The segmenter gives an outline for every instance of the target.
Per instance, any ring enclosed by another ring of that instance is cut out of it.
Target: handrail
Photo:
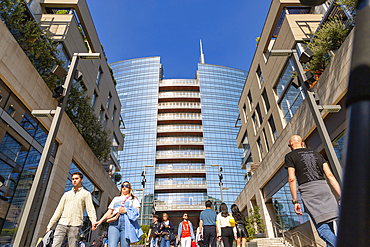
[[[279,223],[275,222],[274,223],[273,225],[276,232],[277,238],[278,236],[278,230],[280,230],[282,234],[282,236],[285,242],[287,238],[288,243],[289,242],[295,247],[297,246],[302,247],[302,241],[303,241],[309,245],[312,246],[318,246],[325,247],[314,240],[313,240],[301,232],[300,231],[296,231],[292,233],[283,229],[283,228]],[[297,238],[298,242],[299,243],[295,243],[294,238]]]

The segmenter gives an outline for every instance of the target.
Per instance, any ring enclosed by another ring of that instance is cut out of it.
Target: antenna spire
[[[201,52],[200,59],[200,63],[203,64],[205,63],[205,58],[204,57],[202,43],[201,38],[200,41],[200,54]]]

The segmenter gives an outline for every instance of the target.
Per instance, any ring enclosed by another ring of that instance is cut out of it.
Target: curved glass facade
[[[238,103],[248,72],[232,68],[208,64],[198,64],[198,78],[200,86],[202,109],[203,133],[205,158],[207,174],[207,188],[208,196],[217,199],[221,200],[218,172],[218,167],[210,166],[216,164],[222,166],[223,183],[223,187],[230,189],[223,191],[224,202],[230,207],[245,186],[244,174],[240,170],[240,165],[243,155],[243,151],[237,148],[236,139],[239,129],[234,127],[239,114]]]

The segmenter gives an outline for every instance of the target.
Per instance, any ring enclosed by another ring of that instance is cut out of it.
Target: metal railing
[[[178,189],[195,188],[207,188],[207,185],[205,181],[204,182],[200,182],[184,183],[180,184],[172,183],[155,183],[155,189]]]
[[[167,113],[163,114],[158,114],[158,120],[163,120],[184,119],[202,119],[202,115],[199,113]]]
[[[313,246],[316,247],[325,247],[314,240],[313,240],[304,234],[299,231],[290,232],[282,227],[281,225],[276,222],[274,222],[273,227],[274,227],[275,235],[278,237],[282,237],[285,243],[286,240],[288,242],[295,247]]]
[[[192,79],[166,79],[161,81],[160,81],[159,85],[162,86],[169,86],[178,85],[183,86],[181,85],[187,86],[185,85],[195,86],[199,85],[199,84],[198,80]]]
[[[197,102],[168,102],[164,103],[159,103],[158,106],[159,109],[176,108],[185,108],[200,109],[201,107],[201,103]]]
[[[157,138],[157,145],[168,144],[203,144],[203,138],[201,137],[159,137],[161,138]]]
[[[202,125],[158,125],[157,129],[159,133],[160,132],[194,132],[203,131]]]
[[[193,98],[198,98],[200,97],[200,93],[198,92],[179,91],[178,91],[174,92],[161,92],[158,94],[159,98]]]
[[[205,209],[204,202],[203,204],[193,205],[180,205],[182,204],[176,205],[156,205],[155,208],[157,210],[190,210],[188,209],[197,210],[203,210]]]
[[[186,172],[205,172],[206,170],[205,165],[199,166],[201,165],[176,165],[176,166],[158,167],[156,167],[156,173],[165,173],[172,172],[170,173],[179,172],[177,173]]]
[[[165,150],[167,151],[157,151],[156,153],[156,157],[159,158],[204,158],[204,151],[200,150],[194,151],[196,150],[191,151],[187,150],[169,150],[171,151]]]

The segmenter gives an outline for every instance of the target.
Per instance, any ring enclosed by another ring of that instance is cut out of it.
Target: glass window
[[[67,70],[68,66],[69,66],[70,62],[69,56],[62,42],[59,42],[57,46],[58,52],[58,57],[62,62],[63,60],[63,68]]]
[[[257,70],[258,71],[256,71],[259,84],[260,88],[261,86],[264,82],[263,75],[262,77],[262,72],[259,64]]]
[[[110,103],[112,98],[112,97],[111,93],[109,93],[106,107],[109,112]]]
[[[103,72],[102,71],[100,67],[99,68],[97,75],[96,82],[96,83],[98,87],[99,88],[102,75]]]
[[[102,122],[104,114],[104,109],[105,108],[101,107],[99,115],[99,121]]]
[[[271,129],[272,134],[273,132],[274,141],[277,141],[275,140],[279,137],[278,136],[275,124],[273,118],[272,114],[268,121]]]
[[[269,111],[270,107],[270,105],[267,94],[266,89],[265,89],[262,94],[262,98],[266,107],[266,113]]]
[[[268,152],[269,148],[270,150],[269,146],[266,133],[265,131],[265,127],[263,130],[263,134],[265,141],[267,149],[266,151]]]
[[[260,126],[263,122],[261,111],[259,105],[260,104],[257,104],[256,109],[258,115]]]
[[[250,111],[253,107],[253,103],[252,99],[251,92],[249,91],[247,96],[249,101],[250,109]]]
[[[14,107],[12,106],[14,105],[10,105],[7,110],[7,113],[12,117],[14,117],[15,111]]]
[[[105,118],[103,126],[104,130],[106,129],[108,118],[108,116],[105,116]]]
[[[114,123],[117,110],[117,108],[114,104],[114,109],[112,115],[112,119],[113,123]]]
[[[94,112],[96,101],[98,96],[96,92],[94,90],[94,93],[92,99],[91,105],[93,112]]]
[[[255,135],[257,131],[258,131],[259,127],[257,119],[255,112],[252,116],[253,121],[254,125]]]
[[[258,137],[257,142],[260,153],[261,159],[265,158],[264,157],[264,153],[261,141],[260,137],[259,139]]]
[[[340,161],[342,168],[344,168],[345,162],[346,141],[346,139],[347,133],[348,132],[344,131],[336,137],[332,142],[333,146],[339,161]]]

